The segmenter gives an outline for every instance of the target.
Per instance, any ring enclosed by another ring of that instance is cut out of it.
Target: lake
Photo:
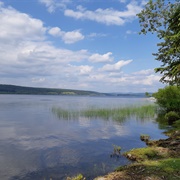
[[[148,134],[153,139],[165,138],[162,130],[158,128],[155,118],[139,119],[133,116],[128,118],[124,121],[115,121],[111,119],[96,118],[92,118],[81,116],[74,118],[65,119],[58,116],[51,109],[58,108],[73,111],[79,111],[91,108],[116,108],[137,105],[152,104],[152,102],[146,98],[133,98],[111,97],[66,96],[34,95],[0,95],[0,178],[4,180],[50,180],[51,177],[54,180],[62,180],[69,176],[73,176],[81,172],[88,180],[90,180],[97,176],[106,174],[112,171],[117,167],[121,165],[132,163],[122,156],[118,157],[110,157],[113,151],[113,145],[121,146],[123,152],[138,147],[143,147],[146,145],[140,139],[140,134]]]

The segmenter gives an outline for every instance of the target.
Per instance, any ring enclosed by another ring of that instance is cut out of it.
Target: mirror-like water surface
[[[141,120],[135,117],[128,118],[124,121],[116,121],[99,118],[89,118],[81,116],[73,119],[63,119],[58,117],[52,110],[54,107],[66,110],[76,110],[78,111],[90,108],[115,108],[124,107],[132,105],[138,105],[149,104],[153,103],[144,98],[127,98],[93,97],[62,96],[16,95],[0,95],[0,177],[4,180],[31,180],[48,179],[52,178],[53,180],[60,179],[66,179],[67,176],[72,176],[81,173],[89,179],[92,179],[98,175],[102,175],[114,170],[118,166],[130,163],[125,157],[121,156],[118,158],[111,158],[110,155],[113,151],[113,145],[117,145],[122,147],[122,152],[132,148],[146,146],[139,138],[141,134],[149,134],[152,139],[164,138],[162,131],[158,129],[158,125],[153,118],[148,120]]]

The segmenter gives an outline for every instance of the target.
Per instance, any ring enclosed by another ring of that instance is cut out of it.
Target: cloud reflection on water
[[[132,123],[128,123],[132,120],[122,122],[112,121],[111,119],[105,120],[98,118],[88,118],[83,116],[73,119],[66,120],[64,119],[60,119],[52,113],[52,107],[59,106],[67,108],[69,103],[75,107],[77,100],[78,108],[79,110],[81,104],[91,107],[94,103],[97,107],[99,102],[101,107],[110,104],[117,105],[125,102],[125,100],[113,99],[99,98],[100,99],[85,97],[79,98],[72,97],[64,97],[46,96],[47,101],[44,101],[44,96],[13,96],[5,95],[1,96],[0,111],[0,172],[2,180],[8,180],[17,177],[16,179],[22,179],[29,176],[33,178],[38,177],[42,178],[44,174],[49,173],[46,177],[54,172],[58,175],[64,176],[64,173],[68,173],[71,168],[71,172],[80,171],[88,172],[88,168],[93,168],[94,163],[95,164],[107,163],[106,168],[111,171],[114,166],[125,162],[122,158],[120,162],[115,162],[109,159],[109,155],[112,150],[112,144],[122,144],[125,149],[140,145],[141,141],[130,141],[138,136],[138,128],[147,130],[152,128],[157,129],[157,137],[160,133],[156,125],[151,123],[146,128],[146,124],[137,124],[137,120]],[[128,138],[131,143],[127,144]],[[74,100],[71,103],[71,98]]]

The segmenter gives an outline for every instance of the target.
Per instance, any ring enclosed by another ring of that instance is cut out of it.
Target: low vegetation
[[[112,157],[119,157],[121,153],[121,147],[116,145],[113,145],[113,153],[109,156]]]
[[[132,116],[136,116],[138,118],[142,119],[146,118],[153,117],[155,116],[155,112],[156,106],[152,105],[145,105],[143,106],[138,106],[140,107],[134,106],[121,108],[115,109],[105,109],[107,108],[99,109],[89,109],[82,112],[83,115],[87,117],[93,117],[97,118],[110,119],[110,118],[114,120],[124,119]]]
[[[65,110],[61,108],[52,107],[52,112],[56,114],[59,118],[70,119],[77,118],[80,116],[84,116],[90,118],[101,118],[106,120],[110,119],[118,121],[123,121],[128,118],[133,116],[137,118],[138,119],[147,119],[155,117],[156,113],[157,106],[153,105],[146,105],[142,106],[136,106],[113,109],[107,108],[98,109],[94,108],[90,108],[86,110],[78,111],[69,110]]]
[[[125,155],[125,156],[131,160],[139,162],[147,160],[159,159],[162,158],[169,157],[168,150],[160,147],[147,147],[145,148],[141,148],[133,149],[123,154]]]
[[[85,180],[85,176],[84,178],[82,174],[78,174],[77,176],[71,177],[67,177],[67,179],[65,180]]]
[[[158,92],[154,93],[153,96],[154,97],[156,98],[156,102],[161,109],[160,109],[164,115],[164,120],[166,119],[170,123],[172,123],[177,120],[180,119],[180,87],[178,86],[168,86],[162,89],[159,89]]]
[[[53,107],[52,110],[52,112],[56,115],[57,115],[58,118],[68,120],[72,119],[76,119],[80,116],[80,112],[79,111],[67,110],[60,108]]]
[[[178,158],[168,158],[166,159],[162,159],[157,161],[151,160],[147,160],[140,163],[135,163],[128,166],[122,167],[118,169],[117,170],[115,173],[105,177],[104,180],[116,180],[120,179],[125,180],[137,180],[135,179],[142,180],[164,180],[162,179],[169,180],[176,180],[180,178],[179,167],[180,169],[180,159]]]
[[[115,171],[103,177],[98,177],[94,180],[133,180],[139,179],[137,180],[175,180],[180,179],[180,170],[179,172],[180,166],[180,131],[176,129],[174,129],[169,132],[168,133],[170,137],[166,139],[163,139],[155,141],[151,141],[150,145],[148,147],[142,148],[133,149],[123,154],[135,163],[130,164],[132,165],[118,167]],[[180,126],[176,126],[176,128],[180,129]]]

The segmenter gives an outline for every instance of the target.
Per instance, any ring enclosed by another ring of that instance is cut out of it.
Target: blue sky
[[[160,63],[153,59],[152,53],[157,51],[156,45],[158,41],[155,35],[148,34],[147,36],[137,34],[140,30],[138,19],[135,15],[140,12],[146,2],[145,0],[73,0],[0,0],[0,75],[0,84],[9,84],[38,87],[62,88],[71,89],[89,90],[101,92],[154,92],[165,85],[159,82],[160,75],[154,73],[154,68],[160,66]]]

